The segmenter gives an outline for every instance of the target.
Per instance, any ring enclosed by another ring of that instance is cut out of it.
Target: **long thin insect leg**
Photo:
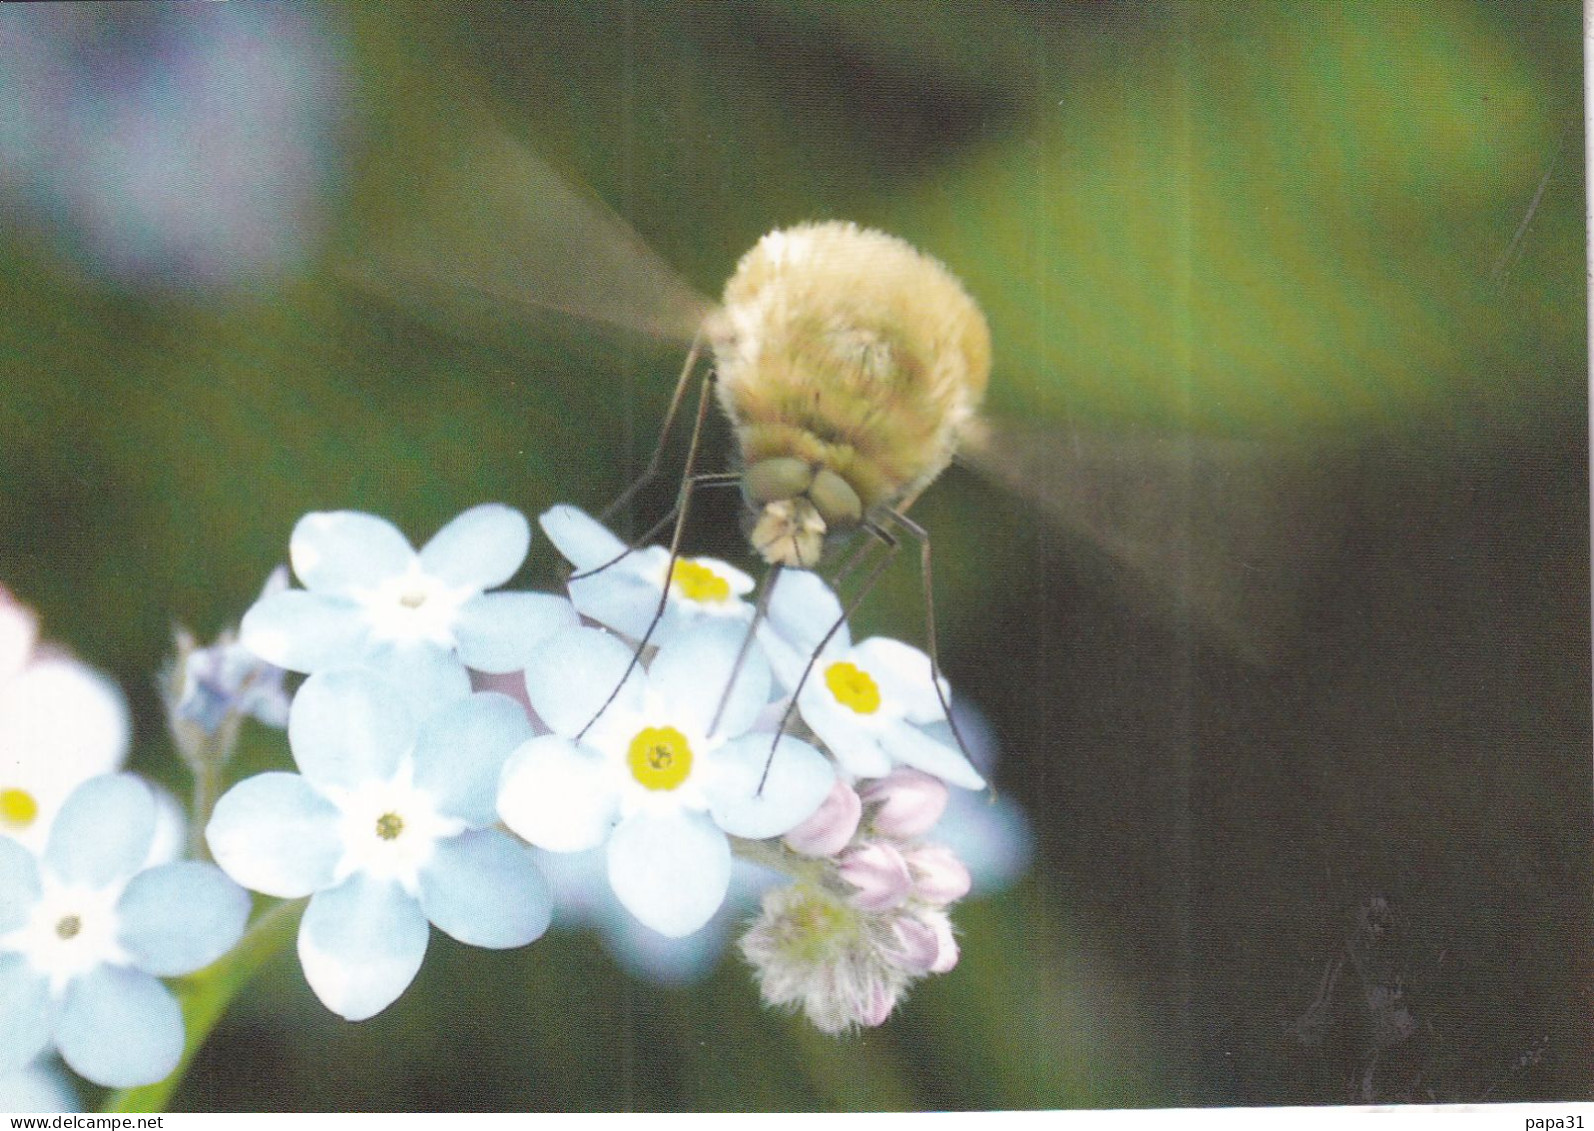
[[[934,608],[931,562],[931,539],[928,531],[899,511],[885,509],[881,514],[920,543],[920,562],[925,612],[927,649],[932,666],[932,681],[941,707],[961,753],[973,764],[971,752],[956,723],[947,694],[943,687],[939,660]],[[866,525],[884,539],[889,537],[886,531],[875,528],[871,523]]]
[[[900,544],[885,532],[866,523],[865,527],[885,544],[886,552],[870,571],[859,591],[845,605],[841,614],[816,644],[792,692],[790,701],[777,728],[755,796],[760,796],[768,778],[779,741],[789,726],[796,711],[800,695],[819,658],[831,641],[860,605],[893,559]]]
[[[711,736],[718,730],[732,688],[741,671],[756,636],[757,629],[766,617],[770,599],[783,567],[779,562],[772,564],[740,647],[727,682],[707,732]]]
[[[874,543],[867,539],[861,539],[857,548],[850,553],[829,580],[832,588],[839,592],[844,582],[855,570],[867,555]]]
[[[630,502],[638,491],[657,476],[662,464],[668,438],[678,411],[684,399],[690,376],[701,354],[702,334],[701,328],[692,342],[663,420],[653,454],[640,476],[631,482],[599,515],[599,521],[604,522]],[[709,370],[704,377],[704,388],[709,383],[712,374]]]
[[[581,580],[605,571],[651,541],[675,521],[679,506],[679,498],[650,529],[633,540],[619,553],[612,558],[598,565],[571,575],[567,580],[572,581]],[[742,476],[736,472],[702,473],[695,477],[695,487],[740,486]]]
[[[662,620],[668,606],[671,579],[677,562],[685,525],[689,517],[691,496],[698,484],[698,477],[694,475],[695,462],[700,448],[702,431],[707,413],[709,381],[705,379],[699,386],[698,405],[685,463],[681,485],[676,505],[676,521],[672,534],[664,583],[661,587],[659,600],[649,624],[621,678],[599,709],[575,737],[578,743],[609,707],[639,664],[643,653]],[[725,477],[719,473],[702,477],[714,485],[720,485]]]

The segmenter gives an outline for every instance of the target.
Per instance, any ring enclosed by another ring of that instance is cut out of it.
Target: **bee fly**
[[[843,222],[823,222],[770,232],[743,256],[725,289],[723,303],[703,318],[647,471],[609,510],[617,508],[653,475],[704,342],[712,353],[715,396],[734,430],[740,472],[697,476],[693,470],[707,399],[705,378],[675,517],[670,561],[674,562],[694,487],[738,483],[747,506],[746,527],[752,547],[772,569],[753,622],[761,618],[782,568],[815,569],[857,531],[868,532],[893,552],[899,544],[893,528],[913,536],[921,545],[930,654],[937,693],[951,718],[940,682],[931,608],[928,535],[904,514],[921,492],[949,465],[961,442],[975,431],[990,368],[990,338],[981,310],[946,268],[896,237]],[[793,693],[793,705],[821,649],[841,626],[839,620],[821,641]],[[863,584],[852,607],[867,594],[889,554]],[[654,619],[657,625],[669,596],[665,591]]]

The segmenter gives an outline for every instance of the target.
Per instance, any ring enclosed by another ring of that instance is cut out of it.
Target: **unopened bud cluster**
[[[757,972],[766,1003],[801,1010],[817,1028],[829,1033],[882,1024],[915,980],[951,970],[960,957],[948,910],[970,890],[970,872],[948,847],[926,840],[946,808],[948,788],[933,776],[903,766],[858,788],[839,780],[819,812],[784,837],[785,848],[819,865],[795,884],[766,894],[759,918],[742,941],[741,951]]]

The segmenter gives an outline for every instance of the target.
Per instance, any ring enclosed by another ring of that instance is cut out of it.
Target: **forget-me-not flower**
[[[965,789],[982,790],[986,781],[954,744],[940,741],[924,728],[946,718],[927,654],[890,638],[875,637],[853,645],[838,599],[825,583],[809,571],[784,571],[770,597],[768,621],[760,628],[760,637],[780,682],[790,690],[803,681],[797,704],[803,720],[824,743],[845,770],[859,778],[883,777],[897,764],[911,766]],[[833,626],[838,626],[827,642],[820,643]]]
[[[518,511],[496,503],[471,508],[450,522],[417,553],[396,526],[376,516],[350,511],[308,513],[296,524],[289,547],[294,572],[307,588],[268,595],[245,613],[240,638],[246,648],[278,667],[310,673],[353,664],[365,664],[416,695],[426,709],[468,693],[470,680],[460,664],[490,673],[521,670],[540,640],[556,629],[577,623],[571,603],[552,594],[486,591],[506,582],[520,567],[529,548],[530,526]]]
[[[736,666],[746,629],[734,623],[705,623],[666,642],[644,673],[630,646],[599,630],[578,627],[548,640],[525,671],[529,698],[539,717],[555,732],[524,743],[505,767],[498,808],[507,826],[534,845],[557,851],[578,851],[606,843],[608,879],[620,901],[641,922],[662,934],[678,937],[693,933],[709,921],[725,899],[731,872],[730,836],[759,839],[781,835],[814,812],[831,788],[835,770],[819,751],[792,736],[747,732],[769,699],[770,677],[766,662],[755,647]]]
[[[405,692],[364,669],[350,668],[313,674],[295,696],[288,737],[300,773],[270,772],[244,780],[220,798],[205,835],[216,860],[229,875],[252,890],[284,898],[311,897],[298,933],[298,951],[307,981],[327,1008],[349,1020],[363,1020],[385,1009],[409,986],[424,959],[431,924],[463,943],[497,949],[525,945],[545,932],[551,914],[546,884],[527,849],[497,829],[494,802],[503,761],[532,731],[524,710],[507,696],[486,692],[453,701],[418,719]]]
[[[164,681],[170,726],[183,742],[183,731],[194,727],[205,736],[213,736],[231,720],[252,717],[268,727],[285,728],[291,701],[285,687],[285,670],[265,661],[238,642],[235,632],[224,631],[212,644],[201,646],[187,630],[177,630],[178,658]],[[268,578],[257,600],[263,601],[290,589],[287,568],[278,566]]]
[[[754,586],[751,576],[719,559],[679,557],[672,572],[667,548],[655,545],[628,551],[627,545],[596,521],[575,507],[561,504],[544,513],[538,521],[547,537],[577,571],[568,584],[572,600],[581,614],[632,639],[642,639],[654,619],[668,577],[669,596],[662,617],[650,641],[660,645],[679,632],[703,621],[723,619],[745,624],[752,619],[753,606],[744,599]]]
[[[126,755],[131,730],[122,693],[109,679],[69,656],[37,647],[34,616],[0,588],[0,836],[10,836],[36,852],[43,849],[52,820],[67,796],[86,779],[121,768]]]
[[[241,937],[250,906],[247,894],[212,865],[189,861],[144,868],[158,824],[156,802],[149,788],[131,775],[115,774],[90,779],[71,794],[56,817],[43,856],[35,856],[16,841],[0,836],[0,1072],[22,1067],[53,1044],[73,1071],[98,1084],[121,1087],[152,1083],[169,1075],[178,1063],[185,1038],[180,1006],[158,978],[187,974],[213,962],[233,947]]]

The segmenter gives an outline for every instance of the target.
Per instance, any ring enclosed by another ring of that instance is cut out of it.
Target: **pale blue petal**
[[[540,937],[550,924],[551,902],[547,883],[527,848],[497,830],[467,833],[438,842],[434,856],[420,874],[420,909],[435,926],[462,943],[496,949],[523,946]]]
[[[810,570],[784,570],[779,574],[769,601],[766,624],[763,629],[771,662],[777,677],[787,689],[794,687],[825,636],[834,627],[835,631],[825,646],[827,656],[850,649],[850,632],[843,621],[840,601],[826,583]]]
[[[155,835],[157,808],[150,788],[131,774],[113,774],[93,778],[77,788],[62,806],[51,829],[45,855],[49,867],[63,880],[97,888],[135,873],[146,860]]]
[[[15,1113],[48,1114],[82,1111],[81,1099],[55,1061],[41,1059],[23,1070],[0,1073],[0,1111]]]
[[[551,594],[522,592],[499,592],[479,595],[466,603],[460,610],[454,629],[460,658],[467,666],[483,672],[497,673],[523,670],[542,643],[556,631],[577,626],[580,619],[570,601]]]
[[[525,678],[529,699],[538,716],[552,731],[570,738],[585,729],[619,685],[633,659],[633,650],[615,637],[595,629],[575,628],[552,635],[526,665]],[[615,703],[621,710],[634,711],[640,707],[643,684],[643,669],[637,663],[619,694],[615,696]]]
[[[414,751],[415,784],[430,794],[440,814],[460,818],[473,828],[487,827],[497,821],[496,802],[500,776],[507,757],[533,734],[525,709],[508,696],[486,691],[451,704],[430,716],[423,725]]]
[[[230,789],[218,802],[206,830],[206,840],[214,859],[232,879],[250,889],[281,898],[299,898],[328,886],[344,850],[338,828],[340,811],[298,774],[272,772],[249,778]]]
[[[89,1081],[109,1087],[130,1087],[161,1081],[177,1067],[185,1039],[180,1007],[172,994],[151,975],[129,968],[102,966],[71,983],[65,993],[55,1025],[56,1042],[67,1065]]]
[[[539,517],[539,524],[556,549],[574,566],[577,572],[592,569],[610,562],[625,553],[627,545],[594,519],[573,506],[561,505],[552,508]]]
[[[658,613],[662,594],[659,586],[638,575],[623,564],[586,577],[572,578],[568,583],[571,599],[581,614],[634,640],[642,640]],[[651,643],[659,643],[659,631],[654,632]]]
[[[482,504],[464,512],[444,526],[420,552],[421,564],[426,573],[458,588],[489,589],[508,582],[524,561],[530,544],[530,525],[519,511],[505,504]]]
[[[712,972],[724,951],[727,938],[727,925],[716,920],[689,936],[677,938],[667,937],[627,916],[604,926],[601,937],[605,949],[628,974],[655,985],[681,987],[699,983]]]
[[[997,761],[998,751],[995,736],[989,723],[975,706],[967,698],[960,698],[952,702],[952,712],[955,717],[959,734],[966,745],[966,754],[977,770],[989,779]],[[946,719],[923,725],[920,729],[933,738],[946,744],[957,745],[958,741]]]
[[[1007,797],[996,798],[959,790],[949,798],[948,810],[934,830],[934,840],[951,849],[970,871],[973,895],[984,896],[1006,890],[1026,873],[1033,855],[1034,837],[1022,809]]]
[[[329,786],[352,787],[370,780],[388,780],[403,756],[412,750],[417,732],[409,700],[397,687],[363,669],[346,668],[312,675],[299,690],[292,705],[288,731],[294,760],[310,783],[321,788]]]
[[[898,640],[876,636],[859,644],[851,651],[854,662],[868,672],[875,681],[884,699],[898,706],[910,721],[916,723],[931,723],[946,717],[932,677],[932,667],[929,655]]]
[[[309,589],[334,593],[369,587],[387,578],[403,574],[416,556],[406,537],[389,521],[373,515],[350,511],[308,513],[296,525],[290,540],[290,559],[295,574]]]
[[[240,642],[249,652],[272,665],[292,671],[311,672],[356,662],[366,649],[370,619],[364,610],[346,597],[292,589],[261,599],[245,613],[240,628]]]
[[[900,722],[883,729],[880,734],[880,745],[893,761],[908,765],[939,778],[948,784],[971,790],[983,789],[986,783],[984,779],[958,750],[934,740],[907,722]]]
[[[90,777],[119,770],[126,758],[131,729],[126,702],[119,687],[107,677],[66,656],[40,656],[36,650],[23,670],[0,683],[0,750],[8,785],[20,784],[34,793],[42,787],[47,795],[36,798],[53,812],[70,788]]]
[[[593,848],[602,843],[617,815],[618,798],[613,769],[599,754],[555,734],[532,738],[513,753],[505,765],[498,800],[498,811],[507,827],[530,843],[556,852],[573,852]]]
[[[606,851],[602,848],[572,852],[558,852],[531,847],[530,852],[549,885],[553,902],[553,920],[556,926],[567,927],[603,922],[605,909],[613,910],[616,917],[634,924],[634,920],[620,911],[607,879]]]
[[[839,763],[854,776],[866,778],[882,777],[891,771],[891,759],[881,748],[875,729],[861,724],[854,712],[835,703],[828,690],[823,689],[816,678],[811,678],[800,699],[800,711],[803,719]]]
[[[690,631],[682,633],[662,648],[649,669],[649,685],[666,702],[668,713],[699,733],[705,732],[724,703],[717,735],[734,736],[744,733],[770,699],[771,679],[768,665],[756,641],[748,648],[739,672],[734,671],[738,655],[751,630],[741,622],[705,621]]]
[[[730,882],[731,854],[727,836],[704,816],[680,813],[661,815],[639,813],[619,823],[609,840],[607,864],[611,886],[623,905],[645,925],[669,937],[683,937],[703,927],[721,906]]]
[[[21,1069],[51,1044],[50,1017],[50,1001],[47,980],[35,971],[20,954],[0,952],[0,1072]]]
[[[217,960],[240,940],[251,907],[246,892],[214,866],[189,860],[145,870],[132,879],[117,905],[120,922],[119,940],[140,969],[163,978],[188,974]]]
[[[781,736],[771,758],[771,736],[759,734],[739,739],[715,752],[706,786],[713,818],[725,832],[738,837],[759,840],[782,835],[813,814],[831,790],[836,776],[832,764],[810,745],[789,735]]]
[[[0,936],[25,924],[32,907],[41,894],[37,863],[33,855],[11,838],[0,835]]]
[[[424,959],[430,931],[416,901],[394,883],[356,874],[339,886],[313,895],[300,924],[297,950],[309,985],[326,1007],[346,1020],[357,1021],[372,1017],[394,1002],[412,982]]]
[[[377,644],[364,655],[364,665],[402,694],[415,718],[419,719],[438,709],[471,693],[469,674],[452,649],[425,641]]]

